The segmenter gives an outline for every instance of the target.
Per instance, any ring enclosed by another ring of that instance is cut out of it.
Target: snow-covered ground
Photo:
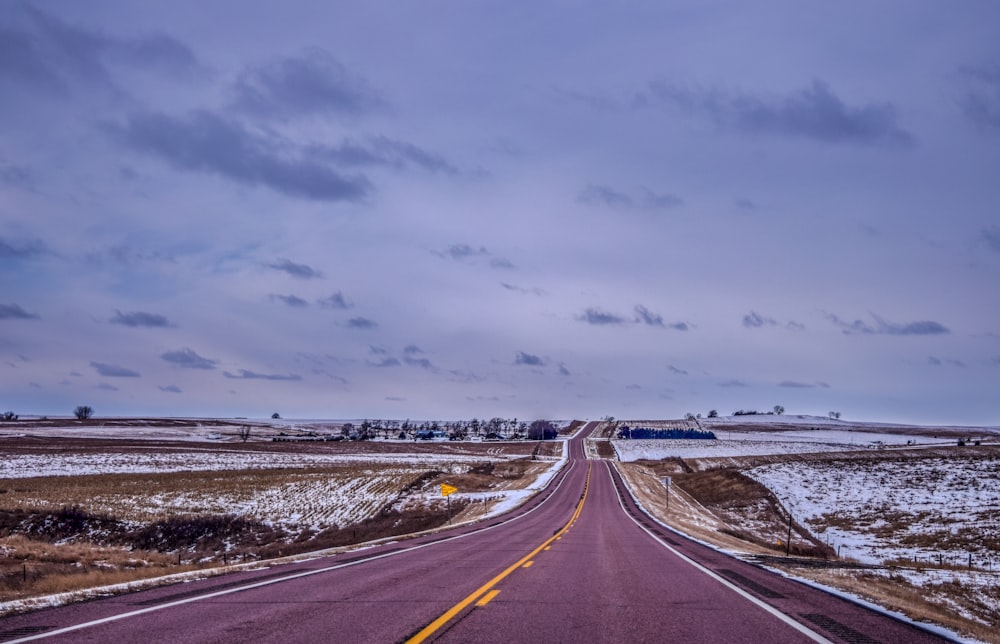
[[[50,454],[10,454],[0,461],[0,479],[48,476],[70,476],[124,473],[162,473],[186,471],[212,471],[299,468],[339,465],[380,465],[409,464],[440,468],[451,463],[475,463],[484,461],[483,456],[426,453],[412,454],[395,453],[337,454],[282,453],[210,450],[174,452],[165,451]],[[493,459],[504,457],[493,455]]]
[[[1000,462],[995,458],[954,457],[950,458],[910,458],[868,461],[846,460],[776,463],[744,472],[770,489],[797,520],[810,528],[811,532],[847,556],[863,562],[910,561],[967,565],[970,553],[975,567],[1000,568],[1000,553],[994,548],[1000,541]]]
[[[707,427],[716,435],[716,439],[673,440],[669,439],[616,439],[611,441],[621,461],[656,460],[667,458],[703,458],[829,452],[914,446],[939,446],[956,445],[958,438],[981,438],[994,442],[1000,440],[1000,431],[995,428],[940,428],[939,432],[924,428],[889,426],[866,425],[850,429],[827,419],[811,417],[781,417],[786,428],[770,431],[749,431],[733,428],[736,422],[745,423],[744,417],[737,417],[738,420],[724,419],[720,422],[715,418]]]

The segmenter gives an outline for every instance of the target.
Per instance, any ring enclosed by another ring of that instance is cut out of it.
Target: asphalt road
[[[653,523],[633,505],[609,461],[587,461],[581,448],[589,425],[570,444],[570,461],[548,489],[512,516],[355,552],[45,610],[0,620],[0,641],[113,642],[400,642],[404,641],[479,642],[906,642],[910,644],[944,641],[937,636],[691,542]]]

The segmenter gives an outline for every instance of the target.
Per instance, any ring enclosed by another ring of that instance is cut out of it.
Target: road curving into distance
[[[852,642],[942,642],[942,637],[709,549],[664,528],[638,510],[610,462],[585,458],[584,439],[597,425],[590,422],[569,442],[569,461],[547,489],[513,513],[481,523],[347,553],[81,603],[0,619],[0,641],[101,642],[380,642]]]

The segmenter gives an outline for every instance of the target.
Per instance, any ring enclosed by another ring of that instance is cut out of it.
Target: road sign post
[[[451,522],[451,518],[450,495],[457,492],[458,488],[454,486],[450,485],[446,483],[441,483],[441,493],[447,499],[448,522],[449,524]]]

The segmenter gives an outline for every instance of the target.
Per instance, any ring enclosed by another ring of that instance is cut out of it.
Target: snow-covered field
[[[349,470],[343,473],[331,472],[294,477],[289,481],[247,490],[174,490],[146,495],[112,494],[92,500],[97,506],[111,509],[117,516],[145,515],[226,514],[234,514],[272,525],[320,530],[334,525],[343,526],[359,522],[376,513],[378,509],[394,500],[400,488],[400,482],[414,476],[414,471],[409,469],[382,468],[358,473]]]
[[[970,554],[975,567],[1000,568],[1000,458],[953,457],[949,458],[906,458],[868,461],[844,460],[776,463],[744,472],[770,489],[798,521],[808,526],[812,533],[841,551],[841,555],[869,563],[912,561],[968,565]]]
[[[395,453],[339,454],[279,453],[213,450],[209,451],[192,451],[177,452],[164,451],[49,454],[12,454],[0,460],[0,479],[9,479],[46,476],[73,476],[124,473],[159,473],[189,471],[215,471],[298,468],[339,465],[387,465],[402,464],[421,465],[441,469],[453,463],[475,463],[483,461],[483,457],[452,454],[405,454]]]
[[[662,439],[652,440],[615,439],[611,441],[621,461],[656,460],[667,458],[705,458],[850,451],[865,449],[883,449],[913,446],[941,446],[956,445],[959,438],[984,440],[994,442],[1000,441],[1000,428],[961,428],[957,427],[929,428],[879,424],[849,424],[843,421],[807,416],[751,416],[747,417],[730,417],[701,422],[704,427],[715,433],[717,439],[677,440]],[[761,426],[761,432],[750,429],[756,426]],[[769,431],[763,431],[765,424]]]
[[[0,462],[0,481],[40,477],[67,477],[66,492],[57,507],[71,502],[125,519],[139,521],[159,516],[202,514],[236,514],[271,525],[295,529],[350,525],[366,519],[396,500],[402,485],[429,470],[462,474],[487,460],[502,461],[513,457],[497,449],[483,454],[429,453],[353,453],[267,452],[194,447],[177,451],[162,451],[157,448],[143,449],[134,445],[128,451],[96,451],[8,454]],[[192,476],[182,481],[149,479],[141,489],[131,486],[116,489],[97,484],[84,500],[70,498],[70,491],[82,484],[71,478],[104,475],[157,475],[184,472]],[[489,514],[499,514],[524,501],[559,468],[555,466],[527,489],[499,489],[486,494],[458,492],[455,499],[483,500]],[[45,497],[8,498],[21,507],[45,507],[51,504]],[[410,495],[409,503],[431,503],[440,498]],[[205,473],[228,473],[216,481]],[[235,475],[243,482],[239,486],[230,482]],[[546,461],[556,465],[555,458],[541,458]],[[279,476],[265,474],[284,470]],[[322,473],[309,470],[322,467]]]

